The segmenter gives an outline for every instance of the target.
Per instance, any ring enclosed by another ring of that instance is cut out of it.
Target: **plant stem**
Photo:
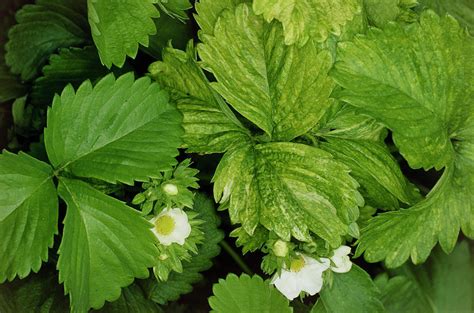
[[[243,271],[244,272],[249,275],[253,275],[252,271],[237,252],[224,240],[222,240],[219,244],[231,257]]]

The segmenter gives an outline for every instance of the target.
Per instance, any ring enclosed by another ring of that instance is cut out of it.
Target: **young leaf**
[[[148,36],[156,33],[155,25],[152,18],[159,18],[159,13],[154,4],[157,0],[127,0],[123,1],[107,0],[87,0],[88,6],[88,16],[94,42],[97,47],[102,63],[109,68],[114,64],[119,67],[123,66],[127,56],[135,58],[138,51],[139,44],[148,46],[149,42]]]
[[[65,88],[60,97],[55,97],[52,108],[48,113],[48,126],[45,130],[45,143],[50,161],[56,169],[68,171],[77,176],[101,179],[111,183],[120,182],[132,185],[134,180],[147,181],[149,177],[159,177],[161,171],[166,170],[176,163],[175,157],[178,153],[177,149],[182,132],[180,124],[181,117],[177,109],[168,103],[168,96],[159,86],[146,77],[135,80],[132,72],[117,79],[111,74],[99,81],[95,87],[88,81],[84,82],[75,93],[70,85]]]
[[[224,12],[215,27],[214,36],[202,35],[203,43],[197,48],[206,68],[210,70],[217,78],[217,83],[211,84],[238,112],[268,134],[273,140],[289,141],[313,128],[331,103],[329,97],[335,84],[327,75],[333,61],[328,50],[319,50],[314,43],[310,42],[303,47],[287,46],[283,44],[283,33],[280,25],[273,23],[268,25],[262,18],[255,15],[247,4],[241,4],[233,11]]]
[[[193,284],[203,279],[202,272],[208,269],[212,266],[212,259],[220,253],[220,249],[219,242],[223,239],[224,235],[222,231],[217,228],[220,222],[217,215],[216,215],[213,202],[203,194],[198,193],[195,197],[194,202],[194,210],[199,213],[198,218],[206,222],[201,225],[201,228],[204,233],[204,239],[203,243],[199,245],[197,254],[192,256],[191,260],[183,262],[183,269],[182,273],[172,272],[166,282],[159,282],[154,279],[150,279],[145,282],[148,297],[160,304],[165,304],[170,301],[178,300],[181,295],[191,292],[193,288]]]
[[[285,35],[285,44],[290,45],[295,44],[304,45],[308,40],[312,38],[318,41],[325,41],[331,33],[338,35],[342,34],[342,29],[345,24],[353,19],[355,15],[361,11],[361,6],[358,0],[334,0],[330,1],[326,0],[254,0],[253,7],[256,14],[262,14],[268,23],[274,19],[278,20],[282,23]]]
[[[82,45],[87,42],[88,38],[87,31],[87,21],[83,16],[81,11],[77,11],[76,8],[60,1],[50,0],[38,0],[35,5],[26,5],[16,13],[17,24],[10,29],[9,34],[9,40],[6,46],[6,64],[10,66],[13,73],[21,75],[22,80],[29,80],[37,76],[39,70],[51,54],[55,52],[58,48]]]
[[[333,275],[332,286],[324,286],[320,294],[322,303],[327,313],[337,313],[341,312],[362,313],[370,312],[372,313],[385,312],[384,306],[380,300],[380,295],[379,291],[368,274],[362,269],[354,264],[350,272],[341,274],[335,273]]]
[[[474,64],[473,60],[474,40],[466,34],[450,16],[440,18],[429,11],[422,14],[420,22],[406,27],[389,23],[384,31],[372,30],[367,37],[360,37],[353,43],[341,43],[340,60],[336,65],[334,77],[345,89],[339,93],[340,98],[358,107],[391,128],[395,142],[412,167],[437,168],[445,167],[443,176],[424,201],[407,210],[383,214],[373,219],[367,228],[363,231],[357,253],[362,254],[365,250],[365,258],[371,262],[385,260],[389,267],[400,266],[410,255],[414,263],[423,262],[438,241],[446,252],[453,250],[460,228],[468,237],[474,237],[474,198],[471,191],[474,187],[474,112],[470,104],[474,93]]]
[[[289,241],[291,236],[303,241],[311,241],[310,231],[324,239],[333,247],[338,247],[341,243],[341,237],[349,232],[347,226],[358,218],[358,206],[363,205],[363,199],[357,191],[358,184],[349,175],[346,166],[334,160],[330,154],[317,148],[295,143],[268,143],[254,146],[243,145],[227,152],[220,163],[213,178],[215,199],[228,208],[232,223],[241,223],[246,232],[252,235],[259,224],[274,232],[283,239]]]
[[[4,151],[0,156],[0,239],[0,283],[6,280],[13,280],[17,275],[21,278],[26,277],[32,270],[36,272],[40,269],[42,262],[48,260],[48,248],[52,247],[54,234],[57,234],[58,206],[57,194],[52,178],[52,167],[23,153],[17,155]]]
[[[210,153],[223,153],[231,146],[248,138],[248,132],[240,123],[218,94],[212,89],[205,75],[197,63],[195,50],[191,42],[185,52],[169,47],[163,50],[163,61],[153,63],[149,69],[153,77],[170,92],[172,100],[177,103],[178,108],[183,114],[183,125],[185,132],[183,139],[189,152]]]
[[[139,212],[128,207],[121,202],[103,194],[81,181],[71,179],[61,178],[58,189],[59,194],[66,203],[68,207],[64,223],[63,237],[59,250],[59,258],[58,265],[60,282],[64,284],[65,292],[70,294],[72,312],[86,312],[91,308],[98,309],[102,307],[105,301],[113,301],[119,299],[121,288],[131,284],[135,277],[146,278],[149,274],[148,267],[153,266],[158,256],[156,244],[156,239],[150,229],[153,226],[140,216]]]
[[[78,48],[60,49],[58,54],[53,54],[49,59],[49,64],[42,68],[43,75],[34,81],[33,87],[30,95],[32,103],[36,105],[50,105],[56,92],[59,94],[69,82],[76,89],[82,82],[88,79],[95,81],[108,73],[107,69],[101,65],[96,49],[92,47],[87,47],[83,49]]]
[[[320,147],[329,152],[338,160],[347,165],[351,170],[351,176],[355,178],[361,186],[361,192],[368,204],[383,209],[398,209],[399,205],[398,201],[408,204],[414,204],[422,198],[415,191],[415,187],[411,185],[403,175],[396,161],[383,143],[366,140],[356,140],[333,138],[328,138],[326,142],[322,143]]]
[[[244,274],[239,277],[233,274],[229,274],[226,279],[220,279],[218,284],[213,285],[213,296],[208,299],[213,313],[251,313],[255,312],[264,313],[289,313],[294,312],[289,305],[288,300],[266,281],[256,275],[252,277]]]
[[[474,260],[471,248],[468,241],[461,241],[450,255],[446,255],[439,249],[435,249],[427,263],[421,266],[405,266],[398,271],[396,276],[390,279],[385,275],[377,277],[375,282],[382,292],[382,300],[388,312],[393,313],[403,312],[410,313],[460,312],[471,312],[474,308]]]

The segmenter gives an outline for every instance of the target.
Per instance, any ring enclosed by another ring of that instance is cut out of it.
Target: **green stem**
[[[249,275],[253,275],[252,271],[237,252],[224,240],[222,240],[219,244],[231,257],[243,271]]]

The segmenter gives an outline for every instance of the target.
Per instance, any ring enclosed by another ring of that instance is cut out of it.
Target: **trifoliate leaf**
[[[385,259],[388,267],[400,266],[410,255],[414,263],[423,262],[438,241],[446,252],[453,250],[460,228],[468,237],[474,237],[474,199],[471,191],[474,187],[474,112],[470,104],[474,93],[474,68],[473,63],[474,40],[465,33],[451,17],[440,18],[429,11],[422,14],[420,22],[406,27],[390,23],[384,31],[372,30],[368,36],[359,38],[353,43],[341,43],[341,61],[336,64],[335,78],[346,89],[338,93],[340,97],[381,121],[392,129],[394,140],[403,155],[412,167],[439,168],[445,167],[442,178],[424,200],[409,209],[380,215],[372,220],[362,233],[357,253],[362,254],[365,250],[365,258],[372,263]]]
[[[352,43],[340,43],[338,53],[340,58],[333,73],[336,81],[346,89],[337,93],[340,99],[360,108],[362,112],[373,116],[393,131],[393,137],[402,154],[413,168],[434,168],[439,169],[453,161],[455,152],[450,140],[455,134],[467,113],[472,111],[470,103],[474,89],[472,82],[474,69],[473,63],[474,40],[466,35],[454,19],[448,17],[440,18],[431,12],[425,12],[421,17],[420,23],[415,23],[406,27],[395,24],[388,25],[384,31],[373,29],[365,36],[361,36]]]
[[[180,295],[188,293],[192,291],[192,284],[204,279],[200,273],[208,269],[212,266],[212,259],[220,253],[220,248],[219,243],[224,237],[223,232],[218,229],[219,221],[218,217],[215,212],[214,206],[212,201],[202,194],[198,193],[195,197],[194,202],[194,211],[199,213],[199,218],[205,222],[200,227],[204,234],[204,239],[202,244],[198,245],[198,250],[197,254],[192,256],[191,261],[183,261],[183,269],[182,273],[171,272],[166,282],[159,282],[154,279],[150,279],[144,282],[147,292],[149,298],[158,303],[165,304],[169,301],[179,300]]]
[[[59,250],[59,258],[58,265],[60,282],[64,284],[65,292],[70,294],[72,312],[86,312],[91,308],[98,309],[102,307],[105,301],[113,301],[119,299],[121,288],[131,284],[135,277],[146,278],[149,274],[148,268],[154,265],[158,256],[156,244],[156,239],[150,229],[153,226],[140,216],[139,212],[134,210],[117,200],[105,195],[79,180],[61,178],[58,190],[59,194],[68,206],[64,224],[63,238]]]
[[[470,0],[452,0],[448,1],[442,0],[418,0],[421,8],[429,8],[434,10],[440,15],[450,14],[456,18],[463,27],[467,27],[472,36],[474,33],[474,3]]]
[[[48,248],[52,247],[54,234],[57,234],[58,210],[58,202],[56,190],[52,179],[53,171],[50,166],[23,153],[17,155],[4,151],[0,156],[0,239],[0,282],[7,280],[13,280],[17,275],[21,278],[25,277],[32,271],[36,272],[40,269],[42,262],[48,260]]]
[[[268,313],[273,313],[294,312],[289,305],[288,300],[266,281],[256,275],[252,277],[244,274],[239,277],[234,274],[229,274],[226,279],[220,279],[218,284],[213,285],[213,296],[208,299],[213,313],[251,313],[255,312]]]
[[[74,88],[78,88],[82,82],[88,79],[95,81],[108,73],[107,69],[101,65],[96,49],[92,47],[87,47],[83,49],[78,48],[60,49],[58,54],[53,54],[49,59],[49,64],[42,68],[43,75],[34,81],[33,87],[30,95],[32,103],[36,105],[50,105],[56,92],[59,95],[65,86],[70,83]]]
[[[189,0],[158,0],[158,5],[166,14],[183,22],[189,18],[186,12],[188,10],[192,8],[193,6],[190,2]]]
[[[169,169],[176,162],[174,158],[178,153],[177,149],[182,132],[180,124],[181,117],[177,109],[168,103],[168,96],[156,83],[152,83],[146,77],[135,80],[132,72],[117,79],[111,74],[100,80],[94,88],[89,81],[84,82],[76,92],[70,85],[65,88],[60,97],[55,97],[52,108],[48,113],[48,126],[45,130],[45,143],[49,158],[55,169],[68,171],[77,176],[96,178],[112,183],[119,181],[132,185],[134,180],[147,181],[149,177],[158,177],[161,171]]]
[[[248,133],[222,99],[211,87],[205,75],[197,63],[195,50],[191,42],[185,52],[168,47],[163,52],[163,61],[153,63],[149,69],[152,75],[160,84],[170,91],[172,100],[177,103],[178,108],[183,114],[183,125],[185,132],[183,139],[189,152],[212,153],[222,153],[236,143],[246,140]]]
[[[200,28],[199,34],[200,36],[205,34],[210,35],[214,35],[214,28],[217,21],[221,14],[227,9],[234,11],[235,7],[240,3],[249,2],[249,0],[222,0],[218,1],[212,0],[200,0],[196,2],[195,7],[196,12],[195,19],[198,24]]]
[[[331,106],[330,108],[321,119],[316,127],[310,132],[319,137],[349,139],[357,139],[377,141],[383,141],[387,135],[387,130],[379,123],[372,118],[361,114],[352,106],[343,104],[339,102]]]
[[[407,204],[413,204],[422,199],[415,191],[415,187],[411,185],[402,173],[397,162],[388,149],[383,143],[366,140],[356,140],[333,138],[328,138],[326,142],[322,143],[320,147],[329,152],[338,160],[348,166],[351,170],[351,176],[355,178],[361,186],[361,192],[368,204],[383,209],[391,210],[400,208],[398,201]]]
[[[215,27],[214,36],[202,35],[203,44],[198,47],[199,54],[204,63],[204,67],[215,75],[217,82],[212,85],[236,110],[275,140],[288,141],[307,132],[314,127],[331,103],[329,97],[333,88],[333,82],[327,75],[333,61],[328,50],[319,50],[314,43],[310,42],[303,47],[287,46],[283,43],[283,32],[281,26],[275,23],[267,24],[262,17],[256,16],[247,4],[241,4],[233,11],[224,12]]]
[[[359,0],[334,0],[330,1],[326,0],[254,0],[253,7],[256,14],[262,14],[268,23],[274,19],[278,20],[282,23],[285,35],[285,44],[290,45],[297,43],[301,45],[305,44],[309,39],[314,39],[318,41],[325,41],[331,33],[336,35],[340,35],[345,24],[353,19],[355,15],[362,10]]]
[[[231,221],[242,225],[246,232],[252,235],[259,224],[274,232],[284,240],[289,241],[291,236],[303,241],[311,241],[310,231],[325,240],[333,247],[338,247],[341,243],[341,237],[348,232],[348,225],[358,219],[358,206],[363,204],[363,199],[357,191],[358,184],[349,175],[346,166],[334,160],[330,154],[322,150],[305,145],[292,143],[267,143],[254,146],[244,145],[228,151],[220,162],[213,179],[215,199],[228,207]]]
[[[155,0],[128,0],[124,1],[106,0],[88,0],[88,16],[94,42],[99,52],[100,58],[103,64],[109,68],[114,64],[119,67],[123,66],[127,56],[135,58],[137,54],[139,45],[148,46],[149,42],[149,36],[155,34],[156,30],[153,19],[160,16],[158,9],[154,6]]]
[[[159,313],[163,312],[161,308],[155,303],[146,297],[143,291],[137,283],[134,284],[124,289],[123,288],[121,297],[118,300],[111,303],[107,303],[103,308],[97,311],[93,310],[90,312],[101,313]]]
[[[88,41],[88,32],[87,21],[81,12],[61,1],[49,0],[38,0],[35,5],[26,5],[19,10],[16,15],[17,24],[10,29],[9,34],[9,40],[6,46],[6,63],[11,67],[11,71],[16,74],[21,74],[22,80],[29,80],[37,76],[39,70],[47,60],[50,55],[55,52],[58,48],[82,45]]]
[[[385,312],[382,302],[380,300],[380,295],[379,291],[368,274],[362,269],[354,264],[348,273],[333,273],[332,285],[325,285],[320,293],[322,303],[325,308],[327,313],[338,313],[342,312],[361,313],[372,312],[370,313]]]
[[[382,300],[388,312],[393,313],[403,312],[410,313],[460,312],[471,312],[474,308],[474,260],[472,250],[466,240],[457,245],[453,252],[449,255],[444,254],[440,249],[436,249],[426,264],[419,266],[405,266],[398,271],[398,275],[390,279],[385,275],[377,277],[375,281],[382,293]]]

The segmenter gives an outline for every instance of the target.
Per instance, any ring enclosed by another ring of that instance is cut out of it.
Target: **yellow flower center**
[[[305,265],[304,257],[300,256],[296,259],[292,260],[290,266],[290,270],[293,272],[299,272]]]
[[[155,226],[156,231],[160,234],[165,236],[171,234],[175,228],[175,222],[171,216],[166,215],[165,215],[158,217],[154,224]]]

